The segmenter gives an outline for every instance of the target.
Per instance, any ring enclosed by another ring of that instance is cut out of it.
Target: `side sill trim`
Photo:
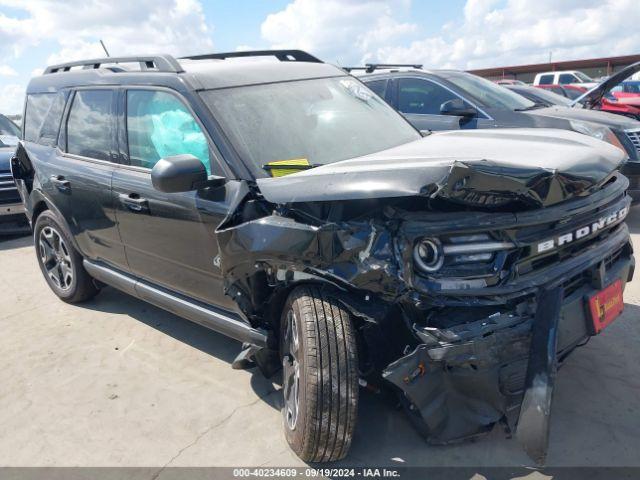
[[[265,332],[251,327],[240,318],[236,319],[224,313],[194,303],[156,288],[142,281],[85,259],[83,264],[88,273],[96,279],[124,292],[148,302],[158,307],[242,342],[250,343],[259,347],[267,347],[267,337]]]

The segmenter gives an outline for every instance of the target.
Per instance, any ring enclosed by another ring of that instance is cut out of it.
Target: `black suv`
[[[37,259],[49,287],[66,302],[89,300],[106,284],[244,342],[234,368],[257,366],[269,376],[282,368],[284,426],[288,443],[306,461],[332,461],[347,455],[356,422],[359,385],[386,386],[398,395],[412,421],[429,442],[444,443],[477,436],[501,421],[515,429],[528,452],[539,461],[545,456],[549,410],[556,368],[572,350],[610,323],[621,310],[624,285],[632,278],[634,263],[625,217],[629,209],[628,181],[616,170],[625,157],[620,149],[582,134],[540,129],[443,132],[424,137],[356,78],[301,51],[263,51],[195,56],[178,60],[167,55],[89,60],[54,66],[30,82],[27,92],[23,135],[11,167],[33,227]]]

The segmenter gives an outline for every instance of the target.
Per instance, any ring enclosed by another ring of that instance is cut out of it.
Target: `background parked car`
[[[533,85],[551,85],[558,84],[562,85],[569,84],[581,84],[588,87],[596,86],[597,82],[582,72],[575,70],[568,70],[566,71],[560,71],[537,73],[534,79]]]
[[[374,64],[361,68],[349,68],[351,72],[356,75],[370,88],[400,112],[419,130],[445,130],[487,128],[556,128],[576,131],[611,143],[626,151],[630,159],[623,171],[630,179],[632,195],[636,200],[640,199],[640,122],[624,117],[586,109],[555,105],[551,106],[538,104],[489,80],[465,72],[452,70],[426,70],[409,66],[388,67],[378,70]]]
[[[3,115],[0,115],[0,235],[22,233],[28,230],[28,225],[23,206],[12,176],[10,166],[10,160],[15,151],[18,139],[20,135],[20,130],[13,122]]]
[[[640,121],[640,96],[634,97],[634,96],[618,98],[611,93],[607,93],[601,98],[599,105],[595,109],[610,113],[623,115]],[[538,85],[536,88],[547,90],[571,100],[576,100],[585,94],[589,89],[579,85]]]
[[[560,93],[557,93],[553,90],[545,88],[541,88],[528,85],[504,85],[504,87],[520,95],[537,104],[547,107],[556,105],[566,107],[571,107],[573,103],[570,99]]]
[[[501,80],[497,80],[494,82],[500,85],[525,85],[527,84],[519,80],[513,79],[499,79]]]
[[[634,80],[621,82],[618,86],[611,89],[611,93],[618,99],[627,98],[640,98],[640,81]]]
[[[534,87],[547,90],[561,96],[574,100],[578,98],[584,94],[588,89],[587,87],[576,85],[564,85],[555,84],[551,85],[537,85]]]

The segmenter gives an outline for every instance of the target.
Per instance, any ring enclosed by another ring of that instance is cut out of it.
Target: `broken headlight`
[[[627,151],[615,134],[610,128],[590,122],[571,120],[570,125],[574,131],[593,137],[611,144],[617,147],[627,154]]]

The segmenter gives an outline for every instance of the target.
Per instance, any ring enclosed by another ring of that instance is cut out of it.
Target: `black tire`
[[[283,362],[283,385],[284,399],[283,416],[286,439],[293,450],[302,460],[309,462],[328,462],[344,458],[348,453],[356,423],[358,400],[358,364],[355,334],[349,313],[324,289],[315,285],[296,288],[290,295],[283,310],[281,322],[281,355]],[[292,422],[292,402],[287,400],[295,397],[290,373],[295,370],[294,364],[298,365],[299,375],[296,420]],[[292,353],[293,348],[291,320],[297,325],[298,348],[296,354]]]
[[[37,260],[44,277],[49,286],[58,297],[67,303],[78,303],[93,298],[99,291],[92,278],[85,270],[82,263],[83,258],[75,248],[66,230],[55,214],[49,210],[45,210],[37,218],[34,228],[34,242]]]

